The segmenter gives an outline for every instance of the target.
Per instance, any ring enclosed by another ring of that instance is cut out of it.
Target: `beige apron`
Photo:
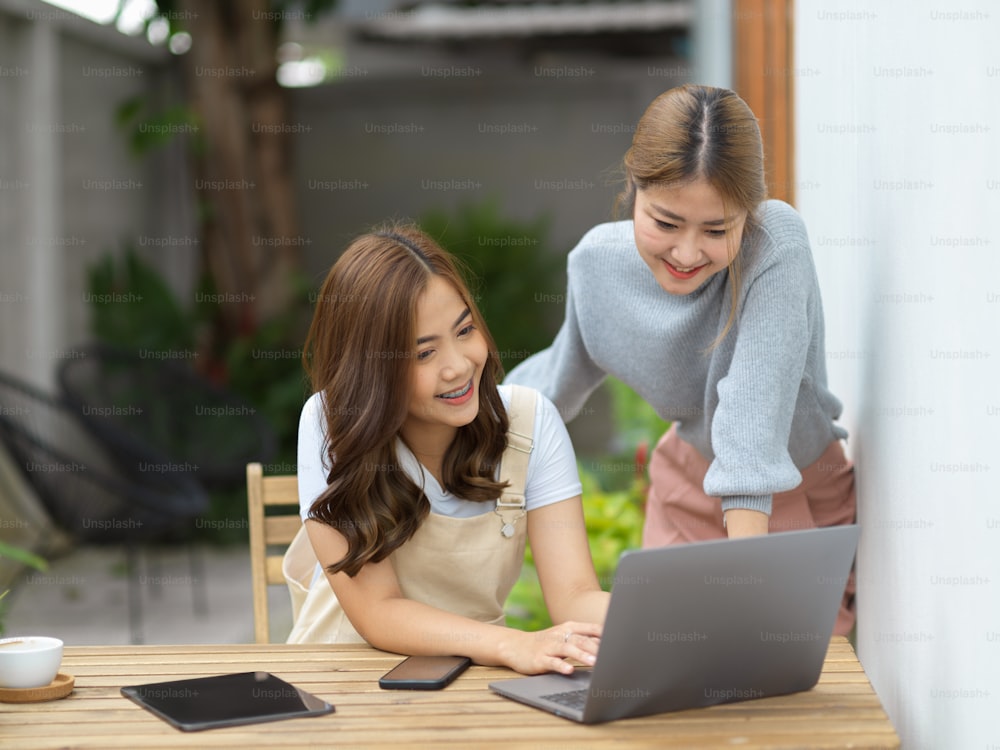
[[[495,511],[468,518],[456,518],[430,513],[413,536],[389,557],[404,597],[490,624],[504,624],[504,604],[522,569],[526,539],[525,499],[524,492],[528,461],[532,445],[536,391],[513,385],[507,448],[502,457],[500,475],[511,484],[496,502]],[[293,626],[287,643],[364,642],[345,614],[325,576],[312,583],[317,560],[303,526],[292,541],[283,559],[283,571],[292,600]]]

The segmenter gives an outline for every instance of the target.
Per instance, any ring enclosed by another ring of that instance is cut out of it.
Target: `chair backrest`
[[[254,635],[256,643],[269,643],[269,616],[267,595],[268,585],[285,584],[282,570],[282,560],[285,550],[301,526],[297,481],[296,475],[280,475],[265,477],[261,463],[249,463],[246,467],[250,548],[254,618]],[[285,514],[267,514],[267,508],[285,508]]]

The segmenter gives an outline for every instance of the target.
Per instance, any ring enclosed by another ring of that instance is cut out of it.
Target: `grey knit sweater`
[[[728,319],[731,304],[730,271],[717,272],[689,296],[670,295],[659,286],[635,247],[632,221],[602,224],[589,231],[569,255],[565,320],[552,345],[514,368],[504,382],[535,386],[556,404],[565,420],[577,414],[608,373],[628,384],[665,419],[678,423],[678,434],[711,462],[703,486],[707,495],[721,497],[722,509],[747,508],[770,513],[773,493],[795,488],[801,481],[800,469],[812,464],[833,441],[847,436],[835,422],[843,407],[827,388],[823,315],[819,288],[805,226],[793,208],[775,199],[761,205],[757,227],[745,231],[740,252],[743,276],[735,323],[720,345],[708,350]]]

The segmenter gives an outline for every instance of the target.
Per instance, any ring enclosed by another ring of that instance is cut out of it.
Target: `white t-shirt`
[[[562,419],[554,405],[542,395],[538,393],[533,434],[533,445],[528,464],[525,493],[527,511],[578,496],[582,491],[573,447]],[[322,393],[316,393],[305,403],[300,417],[298,441],[298,483],[301,518],[305,520],[314,501],[326,488],[329,469],[324,442],[325,425],[321,405]],[[452,517],[465,518],[492,511],[495,503],[467,501],[444,491],[432,474],[423,467],[403,442],[397,440],[397,454],[403,469],[418,486],[422,486],[434,513]],[[509,409],[512,387],[500,385],[499,392],[504,406]]]

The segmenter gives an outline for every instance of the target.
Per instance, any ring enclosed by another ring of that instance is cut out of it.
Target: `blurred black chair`
[[[129,620],[133,642],[141,642],[141,599],[138,587],[137,548],[142,543],[161,540],[185,527],[209,509],[208,494],[188,472],[168,470],[170,460],[154,451],[144,450],[141,462],[121,461],[109,445],[128,440],[121,435],[104,447],[84,430],[78,417],[79,409],[61,397],[49,395],[9,375],[0,373],[0,438],[55,522],[80,541],[95,543],[122,543],[129,563],[128,598]],[[162,466],[165,470],[148,470]]]
[[[249,404],[197,373],[187,362],[169,358],[171,351],[131,351],[101,343],[78,347],[59,366],[56,376],[63,394],[86,429],[108,448],[130,473],[149,471],[151,453],[165,456],[172,467],[192,473],[208,490],[244,487],[246,463],[268,461],[276,454],[277,440],[270,423]]]

